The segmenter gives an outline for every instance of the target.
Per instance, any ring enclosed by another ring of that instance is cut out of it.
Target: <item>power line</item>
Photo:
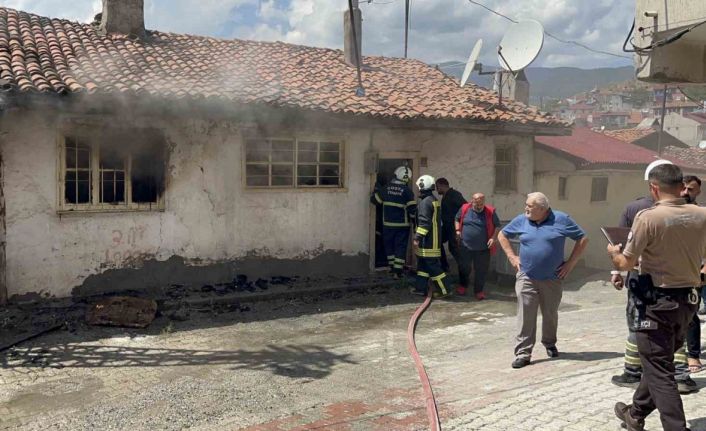
[[[559,42],[566,44],[574,45],[595,53],[616,57],[628,59],[631,59],[631,57],[626,56],[592,48],[582,43],[575,41],[562,39],[550,33],[545,30],[544,33],[549,37]],[[467,0],[473,4],[479,6],[494,14],[514,23],[518,23],[518,21],[490,8],[487,6],[474,0]]]

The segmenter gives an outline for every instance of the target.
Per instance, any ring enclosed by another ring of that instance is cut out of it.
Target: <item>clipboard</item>
[[[622,244],[623,248],[626,245],[631,229],[626,227],[601,227],[600,229],[603,234],[611,245],[615,245]]]

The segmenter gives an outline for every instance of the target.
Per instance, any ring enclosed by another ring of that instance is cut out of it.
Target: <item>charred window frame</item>
[[[303,139],[251,138],[246,138],[245,143],[245,173],[244,178],[246,187],[251,188],[280,189],[343,189],[343,174],[344,146],[342,142],[333,140]]]
[[[128,131],[102,130],[81,130],[61,132],[59,138],[59,175],[57,195],[59,212],[86,211],[164,211],[165,167],[165,143],[160,134],[137,129]]]
[[[517,191],[517,178],[516,147],[511,144],[498,144],[495,148],[495,158],[494,165],[495,171],[494,192],[513,192]]]

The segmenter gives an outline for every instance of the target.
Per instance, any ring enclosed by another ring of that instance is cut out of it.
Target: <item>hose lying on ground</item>
[[[407,334],[408,340],[408,348],[416,366],[424,392],[426,400],[426,407],[431,431],[441,431],[441,427],[436,402],[430,382],[422,361],[416,347],[415,336],[416,327],[420,318],[430,305],[432,301],[433,292],[433,288],[429,288],[427,296],[424,302],[417,309],[409,321]]]

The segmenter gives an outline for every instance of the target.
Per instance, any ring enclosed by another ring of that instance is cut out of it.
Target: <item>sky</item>
[[[342,48],[343,12],[348,6],[348,0],[145,0],[145,24],[148,29],[220,37],[273,41],[277,40],[318,47]],[[533,19],[542,23],[546,31],[557,37],[628,57],[622,58],[595,53],[546,37],[541,53],[532,65],[550,67],[566,66],[588,68],[623,66],[632,64],[628,54],[621,52],[621,46],[633,20],[635,3],[631,0],[474,0],[516,20]],[[504,33],[512,23],[467,0],[411,0],[411,28],[409,38],[409,56],[431,64],[452,61],[465,61],[478,38],[485,40],[480,60],[484,65],[497,66],[496,49]],[[404,0],[359,0],[363,18],[363,54],[402,57],[404,52]],[[100,0],[3,0],[0,5],[45,16],[62,18],[90,23],[102,7]]]

